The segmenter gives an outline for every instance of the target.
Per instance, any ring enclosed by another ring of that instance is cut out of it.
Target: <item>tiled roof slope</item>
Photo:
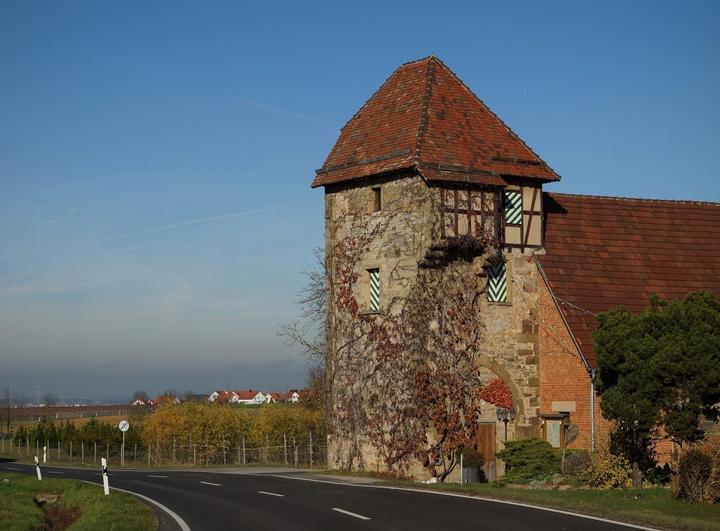
[[[691,291],[706,290],[720,294],[720,203],[652,200],[560,194],[544,194],[545,228],[545,255],[536,255],[544,274],[589,365],[596,366],[592,332],[597,328],[596,314],[620,305],[635,313],[647,307],[649,294],[655,293],[664,298],[679,299]]]
[[[503,176],[517,176],[546,181],[556,181],[561,178],[517,136],[438,59],[432,56],[399,67],[343,128],[335,145],[311,185],[316,187],[399,170],[414,168],[430,181],[445,180],[504,185]]]

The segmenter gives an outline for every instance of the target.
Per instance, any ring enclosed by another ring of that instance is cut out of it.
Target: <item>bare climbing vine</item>
[[[392,203],[380,217],[347,214],[330,226],[336,231],[329,235],[326,256],[330,292],[327,325],[328,334],[326,366],[328,380],[332,385],[328,406],[328,435],[335,443],[334,461],[342,468],[366,469],[364,444],[373,446],[386,474],[405,475],[414,459],[419,461],[442,481],[455,469],[460,449],[474,443],[481,402],[481,381],[477,362],[483,335],[479,299],[485,288],[484,267],[498,256],[498,243],[493,235],[477,234],[441,240],[437,236],[438,218],[422,224],[408,212],[420,212],[427,197],[418,196],[416,208],[393,208]],[[409,265],[401,260],[387,262],[395,264],[389,274],[390,282],[403,282],[402,295],[389,299],[380,313],[369,313],[357,299],[359,280],[358,263],[373,249],[391,253],[394,247],[408,254],[415,253],[417,260]],[[430,248],[422,248],[429,230]]]

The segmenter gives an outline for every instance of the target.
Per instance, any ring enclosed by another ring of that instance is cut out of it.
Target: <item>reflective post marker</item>
[[[47,446],[43,446],[43,464],[46,464],[47,460]]]
[[[107,462],[106,458],[101,458],[102,470],[104,493],[105,495],[109,495],[110,491],[109,490],[109,481],[107,467]]]
[[[40,467],[39,460],[38,456],[37,455],[33,458],[35,459],[37,478],[41,481],[42,480],[42,476]]]

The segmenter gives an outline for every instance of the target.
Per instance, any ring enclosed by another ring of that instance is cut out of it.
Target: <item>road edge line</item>
[[[445,492],[414,488],[383,485],[363,484],[344,482],[271,474],[256,474],[286,479],[348,486],[353,487],[381,489],[423,493],[471,499],[535,509],[597,521],[645,531],[661,531],[659,529],[621,521],[608,519],[601,517],[580,513],[520,502],[458,493]]]
[[[125,489],[115,487],[111,487],[111,490],[115,490],[127,493],[135,496],[148,502],[153,504],[169,515],[178,525],[182,531],[191,531],[191,529],[185,521],[176,513],[166,506],[159,502],[145,495]],[[80,481],[94,485],[101,485],[98,483],[86,480],[78,480]]]

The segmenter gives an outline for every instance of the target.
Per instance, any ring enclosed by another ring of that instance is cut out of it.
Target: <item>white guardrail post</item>
[[[105,496],[110,494],[109,487],[109,481],[107,467],[107,462],[106,458],[101,458],[102,470],[103,484],[104,492]]]

